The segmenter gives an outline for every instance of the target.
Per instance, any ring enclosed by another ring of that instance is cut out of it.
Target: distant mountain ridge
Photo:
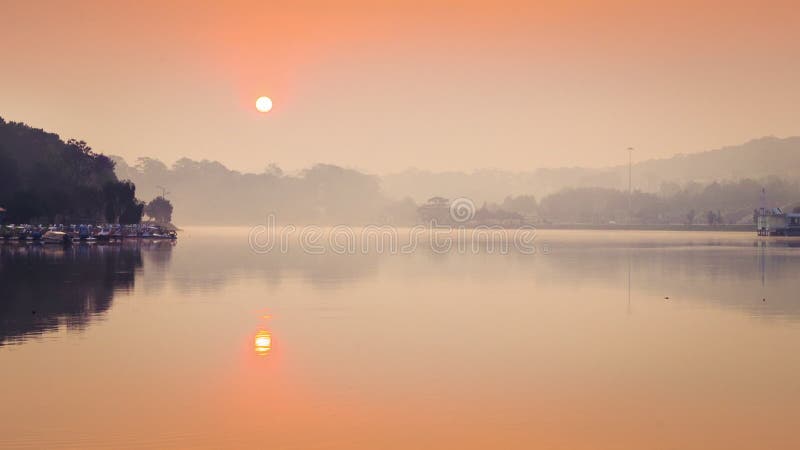
[[[616,189],[627,189],[628,175],[628,165],[620,165],[606,168],[583,168],[579,167],[545,168],[516,172],[497,170],[479,170],[471,173],[457,172],[434,172],[412,169],[381,177],[384,192],[391,197],[410,196],[417,201],[422,201],[434,195],[447,197],[466,196],[478,201],[499,201],[508,195],[533,194],[540,198],[567,187],[602,187]],[[684,184],[692,181],[702,183],[726,180],[737,180],[746,178],[759,179],[772,176],[793,180],[800,178],[800,137],[762,137],[745,143],[697,153],[679,154],[669,158],[647,160],[633,163],[632,186],[644,192],[659,192],[664,183]]]
[[[669,181],[685,182],[690,181],[704,182],[725,179],[760,178],[771,176],[795,179],[800,176],[800,137],[779,138],[770,136],[751,140],[741,145],[728,146],[712,150],[689,154],[680,154],[667,159],[657,159],[644,161],[635,165],[636,169],[646,176],[666,174]]]

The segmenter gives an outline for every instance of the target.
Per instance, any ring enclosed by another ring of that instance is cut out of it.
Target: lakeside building
[[[779,208],[775,208],[769,209],[765,208],[761,208],[757,217],[757,234],[760,236],[800,236],[800,213],[785,213]]]
[[[762,188],[760,199],[760,207],[755,211],[756,215],[756,222],[757,234],[760,236],[800,236],[800,213],[784,213],[781,208],[777,207],[773,208],[767,208],[766,190]]]

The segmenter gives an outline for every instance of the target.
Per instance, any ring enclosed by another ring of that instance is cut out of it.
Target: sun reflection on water
[[[272,347],[272,337],[270,332],[265,330],[259,330],[256,334],[254,340],[254,347],[256,354],[260,356],[264,356],[268,354]]]

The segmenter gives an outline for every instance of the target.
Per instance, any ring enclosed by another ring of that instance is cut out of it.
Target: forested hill
[[[267,214],[275,213],[277,222],[331,224],[385,222],[400,214],[413,218],[415,214],[415,205],[392,202],[382,196],[377,177],[334,165],[318,164],[296,174],[285,174],[274,166],[258,174],[247,174],[228,169],[219,162],[209,161],[193,161],[185,157],[169,167],[157,159],[141,158],[131,166],[122,158],[113,156],[118,176],[132,180],[141,187],[143,195],[160,195],[162,186],[166,190],[168,198],[181,206],[174,219],[185,224],[237,225],[263,223]]]
[[[70,223],[103,221],[127,223],[136,223],[141,219],[143,206],[135,197],[135,187],[132,182],[119,181],[114,171],[114,162],[104,155],[95,152],[83,141],[70,140],[65,143],[58,135],[17,122],[8,122],[0,117],[0,206],[7,210],[5,223],[45,222],[59,222]]]

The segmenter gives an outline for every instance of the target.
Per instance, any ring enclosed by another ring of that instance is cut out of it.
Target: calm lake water
[[[531,448],[552,449],[800,449],[800,276],[800,248],[790,241],[759,240],[750,234],[556,231],[539,231],[536,253],[439,253],[421,248],[411,254],[308,255],[298,250],[257,255],[248,246],[247,230],[188,229],[175,244],[55,247],[2,245],[0,253],[0,448],[240,447],[286,449]]]

